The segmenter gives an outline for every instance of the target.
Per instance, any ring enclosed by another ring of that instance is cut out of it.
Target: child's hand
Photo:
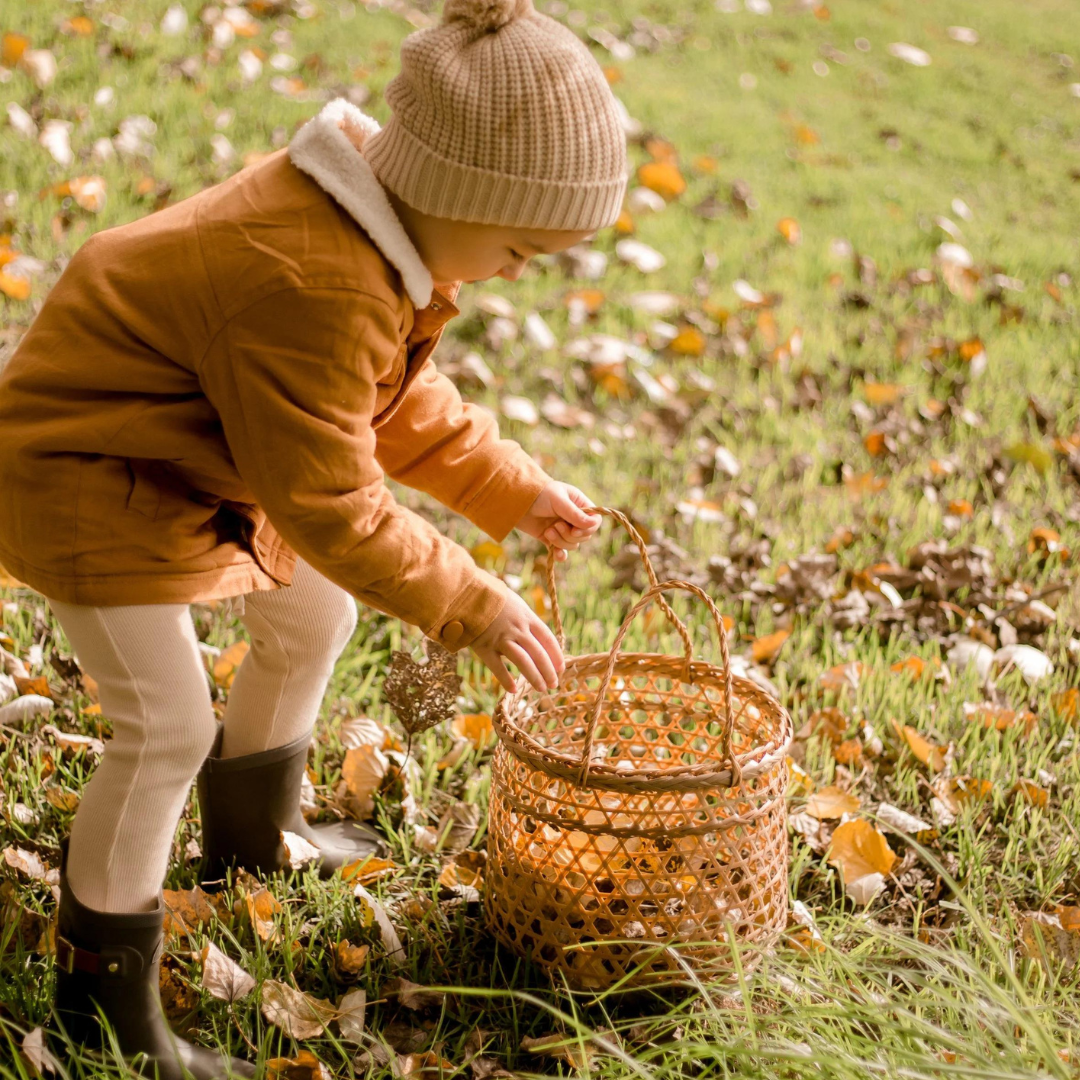
[[[502,686],[512,694],[516,689],[516,681],[507,670],[503,658],[512,662],[538,692],[555,688],[564,668],[563,654],[558,642],[549,628],[518,595],[510,593],[503,609],[494,621],[472,644],[472,651],[494,674]]]
[[[595,534],[599,527],[601,519],[600,515],[586,512],[593,504],[578,488],[559,482],[552,482],[545,487],[526,514],[516,526],[519,530],[545,542],[554,549],[556,559],[561,562],[567,558],[567,551],[577,549],[580,543]]]

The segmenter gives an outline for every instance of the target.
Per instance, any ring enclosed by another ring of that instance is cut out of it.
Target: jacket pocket
[[[126,463],[131,479],[131,484],[125,506],[127,510],[133,511],[151,520],[157,519],[161,503],[161,488],[152,477],[147,463],[136,459],[128,459]]]

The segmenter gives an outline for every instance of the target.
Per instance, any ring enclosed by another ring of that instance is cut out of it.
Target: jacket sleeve
[[[365,603],[422,628],[426,634],[452,650],[469,645],[496,618],[507,598],[504,584],[476,566],[470,555],[417,515],[397,504],[384,484],[372,425],[379,377],[387,375],[399,351],[399,328],[391,306],[377,297],[347,288],[285,288],[247,307],[228,321],[202,360],[199,372],[202,388],[221,418],[225,437],[239,473],[277,531],[312,567]]]
[[[431,495],[454,512],[459,513],[496,540],[502,540],[529,509],[550,478],[514,440],[500,438],[496,419],[482,407],[464,402],[451,380],[439,373],[430,357],[419,371],[394,415],[377,430],[376,454],[382,467],[394,480]]]

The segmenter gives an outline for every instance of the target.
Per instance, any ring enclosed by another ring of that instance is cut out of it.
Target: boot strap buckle
[[[56,942],[56,962],[60,969],[70,974],[77,970],[93,975],[99,975],[101,968],[101,955],[75,946],[62,936],[57,935]]]

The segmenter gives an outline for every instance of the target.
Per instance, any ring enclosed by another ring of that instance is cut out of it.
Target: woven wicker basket
[[[625,619],[609,653],[569,657],[558,690],[543,695],[526,688],[499,701],[493,720],[499,739],[492,766],[485,904],[489,923],[500,940],[577,989],[602,989],[628,976],[625,985],[685,978],[690,970],[724,972],[732,962],[731,935],[746,943],[767,945],[786,924],[788,847],[784,801],[791,722],[783,707],[753,683],[731,675],[725,627],[714,602],[698,586],[677,580],[658,583],[643,540],[623,514],[603,508],[629,531],[642,555],[651,585]],[[689,592],[705,602],[719,634],[721,667],[693,660],[690,635],[661,594],[673,588]],[[633,618],[655,599],[683,640],[685,657],[619,652]],[[556,633],[564,641],[551,559],[549,581]],[[753,964],[758,953],[750,949],[742,964]]]

